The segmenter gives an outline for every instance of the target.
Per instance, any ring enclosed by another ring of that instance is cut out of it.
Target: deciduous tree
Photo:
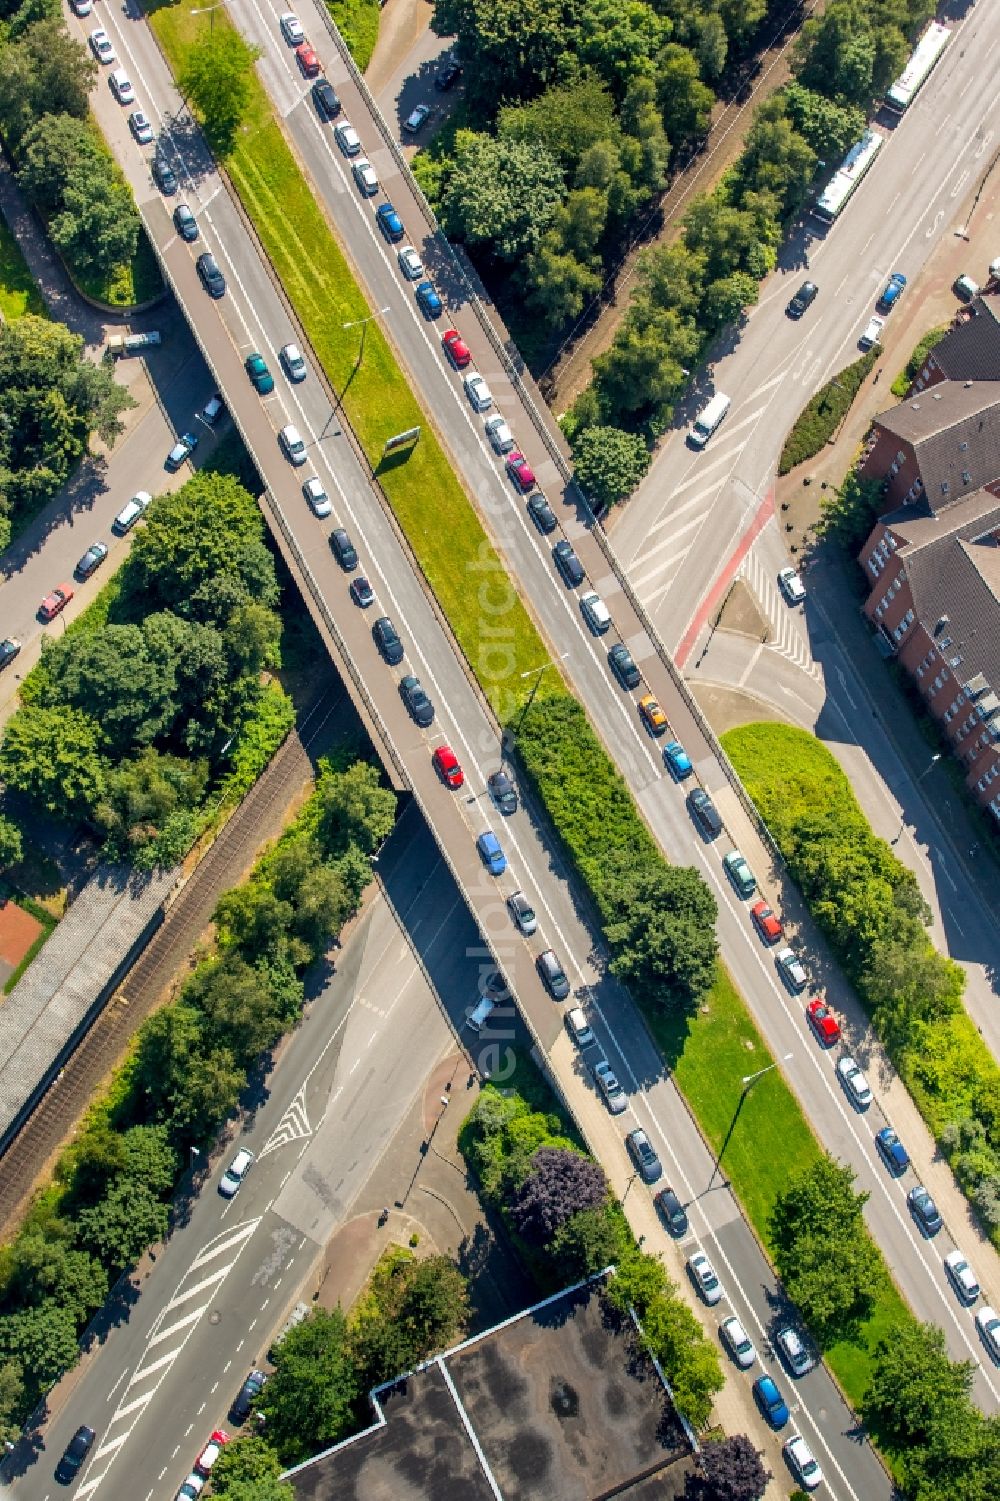
[[[340,1308],[330,1312],[316,1306],[305,1321],[286,1335],[272,1352],[275,1371],[258,1400],[258,1408],[265,1416],[268,1439],[285,1465],[291,1465],[344,1436],[351,1421],[353,1405],[359,1394],[347,1338],[346,1322]]]
[[[616,427],[604,426],[587,428],[580,433],[574,444],[574,460],[576,476],[588,496],[597,506],[610,507],[627,498],[637,487],[649,467],[650,457],[648,448],[641,436]]]
[[[609,868],[603,887],[603,902],[609,914],[604,932],[615,953],[611,968],[644,998],[659,1006],[689,1008],[713,985],[718,947],[715,932],[717,904],[709,888],[693,868],[631,862],[625,856]]]
[[[441,210],[442,222],[446,230],[472,247],[480,246],[506,262],[515,262],[537,246],[556,212],[564,192],[564,179],[558,163],[545,148],[523,142],[468,132],[459,136],[454,168],[444,192]]]
[[[597,1163],[578,1152],[543,1146],[533,1156],[529,1175],[511,1202],[511,1215],[518,1232],[533,1245],[545,1245],[570,1216],[581,1210],[598,1206],[605,1201],[608,1190],[605,1175]]]
[[[222,28],[205,33],[187,49],[178,79],[183,94],[191,100],[204,122],[207,135],[216,151],[224,157],[234,147],[237,133],[249,110],[255,86],[254,63],[261,53],[258,48],[247,43],[234,28]]]
[[[706,1501],[758,1501],[764,1494],[771,1475],[764,1465],[762,1451],[757,1451],[746,1435],[734,1435],[720,1440],[709,1440],[704,1445],[700,1459],[707,1489],[700,1492]]]
[[[69,708],[47,708],[27,703],[8,721],[0,751],[0,779],[10,787],[25,794],[48,812],[61,817],[74,818],[84,814],[98,802],[103,791],[107,766],[101,754],[102,734],[96,721],[80,710]]]

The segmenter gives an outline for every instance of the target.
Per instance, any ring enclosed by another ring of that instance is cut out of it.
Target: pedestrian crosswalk
[[[234,1227],[228,1227],[207,1244],[194,1259],[174,1293],[155,1321],[141,1359],[124,1386],[117,1407],[76,1491],[76,1498],[87,1498],[102,1484],[113,1461],[217,1295],[219,1290],[260,1223],[259,1216]]]
[[[746,555],[737,573],[737,578],[742,578],[754,595],[771,629],[772,639],[764,649],[784,657],[821,686],[824,680],[822,667],[813,659],[799,611],[790,609],[786,603],[769,571],[759,556],[757,548],[753,547]]]

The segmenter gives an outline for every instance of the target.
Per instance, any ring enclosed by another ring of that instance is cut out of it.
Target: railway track
[[[331,719],[346,695],[339,684],[321,696],[289,736],[211,844],[163,916],[163,920],[112,997],[3,1155],[0,1177],[0,1239],[7,1240],[17,1228],[31,1194],[91,1102],[99,1084],[123,1056],[138,1027],[150,1015],[207,924],[221,894],[236,884],[263,845],[281,831],[287,809],[312,774],[311,754],[318,755],[331,735]]]

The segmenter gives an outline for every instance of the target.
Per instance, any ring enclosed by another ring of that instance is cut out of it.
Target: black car
[[[609,666],[624,689],[632,690],[639,686],[641,680],[641,676],[632,656],[626,647],[619,643],[612,647],[608,653]]]
[[[786,308],[787,315],[795,319],[799,319],[815,299],[818,294],[818,285],[808,280],[802,284],[789,302]]]
[[[400,680],[399,692],[412,718],[420,727],[428,727],[434,719],[434,707],[417,678],[410,673]]]
[[[527,509],[534,523],[543,534],[550,534],[557,527],[557,519],[546,497],[539,492],[534,492],[527,501]]]
[[[61,1483],[70,1483],[77,1475],[95,1440],[95,1430],[82,1424],[76,1431],[60,1459],[55,1472],[56,1479]]]
[[[106,544],[98,542],[91,546],[79,560],[75,569],[76,576],[81,580],[89,577],[104,561],[108,555],[108,548]]]
[[[440,69],[435,78],[435,88],[440,92],[447,92],[454,86],[462,72],[461,66],[456,62],[450,61]]]
[[[584,581],[585,572],[570,543],[565,540],[560,540],[553,549],[553,558],[557,568],[567,586],[571,588],[577,587]]]
[[[723,826],[722,820],[709,795],[702,788],[694,788],[688,795],[687,801],[691,812],[706,839],[714,839],[721,833]]]
[[[628,1152],[643,1181],[649,1183],[655,1182],[662,1175],[662,1165],[645,1132],[639,1128],[628,1133],[625,1139]]]
[[[657,1192],[654,1202],[670,1233],[675,1236],[683,1235],[688,1230],[688,1218],[684,1207],[675,1191],[669,1187]]]
[[[21,643],[19,639],[9,637],[0,640],[0,669],[6,667],[17,656],[21,649]]]
[[[372,627],[372,634],[379,652],[389,665],[396,665],[402,661],[404,653],[403,646],[399,635],[390,619],[384,616],[376,619]]]
[[[333,119],[340,111],[340,102],[331,83],[326,78],[320,78],[313,83],[311,92],[315,107],[320,117],[325,120]]]
[[[934,1201],[928,1191],[920,1184],[908,1191],[907,1200],[911,1212],[926,1235],[933,1236],[942,1228],[943,1219]]]
[[[152,159],[151,170],[155,183],[164,195],[171,196],[178,190],[178,183],[177,178],[173,170],[162,156],[158,155]]]
[[[196,263],[197,272],[207,292],[215,299],[221,298],[225,294],[226,286],[224,277],[213,255],[207,251],[198,256]]]
[[[249,1374],[232,1404],[229,1415],[231,1420],[238,1424],[244,1423],[250,1415],[254,1399],[259,1395],[267,1380],[266,1374],[260,1370],[254,1369]]]
[[[514,813],[518,805],[517,793],[511,778],[504,770],[500,769],[488,776],[488,786],[489,792],[500,812],[506,815]]]
[[[194,214],[187,203],[181,203],[176,206],[172,216],[175,227],[181,238],[187,242],[192,242],[198,239],[200,231]]]
[[[330,534],[330,547],[340,566],[346,571],[353,571],[358,565],[358,555],[345,529],[337,526]]]

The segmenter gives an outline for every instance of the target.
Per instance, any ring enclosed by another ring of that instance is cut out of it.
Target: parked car
[[[706,840],[712,840],[722,832],[723,826],[722,820],[710,796],[704,789],[695,787],[688,793],[687,802],[691,813]]]
[[[351,158],[359,154],[361,149],[361,141],[357,131],[349,121],[343,120],[335,127],[334,134],[338,144],[344,155]]]
[[[482,412],[489,409],[492,404],[492,395],[487,384],[481,375],[474,371],[465,376],[463,383],[467,398],[475,411]]]
[[[690,1278],[703,1301],[710,1306],[717,1304],[722,1298],[722,1289],[720,1280],[711,1262],[705,1253],[699,1250],[694,1253],[687,1259],[686,1266]]]
[[[943,1219],[931,1195],[923,1185],[918,1184],[908,1192],[907,1199],[911,1212],[926,1235],[933,1236],[940,1230],[943,1224]]]
[[[429,280],[425,280],[418,284],[415,291],[416,302],[427,319],[437,318],[443,312],[443,303],[439,295]]]
[[[822,1471],[806,1441],[800,1435],[795,1434],[784,1443],[782,1452],[791,1471],[798,1484],[805,1490],[814,1490],[822,1483],[823,1477]]]
[[[108,33],[102,28],[98,28],[90,33],[89,42],[92,52],[99,63],[109,65],[116,61],[116,53]]]
[[[390,202],[383,202],[376,211],[376,222],[384,237],[391,242],[396,242],[402,239],[404,235],[404,229],[401,218]]]
[[[324,519],[332,514],[332,503],[320,479],[316,476],[311,476],[302,485],[303,493],[314,514],[320,519]]]
[[[471,361],[471,352],[457,330],[449,329],[442,336],[442,347],[456,369],[465,369]]]
[[[399,682],[399,692],[411,716],[420,727],[426,728],[433,722],[435,712],[433,705],[416,676],[407,673]]]
[[[815,1367],[817,1360],[815,1353],[796,1329],[790,1325],[778,1330],[775,1336],[775,1344],[789,1372],[795,1377],[800,1377]]]
[[[667,718],[658,701],[652,693],[647,693],[640,698],[637,705],[640,716],[652,734],[657,735],[664,733],[668,727]]]
[[[416,106],[403,123],[403,130],[410,134],[417,134],[431,114],[431,107],[427,104],[422,102]]]
[[[507,906],[516,925],[522,934],[529,936],[537,930],[537,917],[535,911],[525,895],[521,890],[517,890],[507,898]]]
[[[867,350],[880,341],[885,325],[884,317],[872,316],[869,320],[859,339],[859,345],[863,350]]]
[[[756,1379],[753,1385],[753,1395],[763,1415],[772,1428],[781,1429],[789,1420],[789,1410],[776,1383],[770,1375],[764,1374]]]
[[[283,36],[289,46],[294,48],[300,46],[305,39],[305,33],[299,20],[294,13],[286,12],[279,15],[279,26]]]
[[[220,393],[216,392],[210,398],[201,411],[200,415],[203,422],[210,427],[214,427],[218,423],[225,411],[224,401]]]
[[[837,1072],[845,1090],[857,1108],[866,1110],[873,1100],[873,1093],[864,1074],[853,1057],[846,1055],[837,1062]]]
[[[679,741],[671,740],[663,748],[663,757],[665,765],[675,780],[679,782],[684,780],[692,774],[693,766],[687,753]]]
[[[80,1425],[67,1445],[56,1467],[55,1476],[60,1483],[68,1484],[77,1476],[95,1440],[95,1430],[85,1425]]]
[[[508,773],[501,768],[488,776],[487,782],[489,793],[495,805],[503,815],[508,816],[517,811],[518,801],[516,789],[512,779]]]
[[[808,1020],[821,1044],[826,1047],[832,1046],[840,1040],[841,1030],[838,1020],[820,995],[809,1000],[806,1010]]]
[[[379,190],[379,183],[377,175],[369,160],[363,157],[353,163],[352,171],[356,184],[364,196],[371,197],[377,194]]]
[[[971,302],[980,292],[979,286],[969,275],[961,274],[953,284],[953,289],[959,299],[965,302]]]
[[[151,162],[151,173],[158,188],[166,196],[171,196],[178,191],[178,181],[175,173],[163,155],[156,153]]]
[[[619,642],[609,650],[608,655],[609,666],[623,688],[631,691],[640,685],[641,676],[633,658],[627,647]]]
[[[580,1007],[572,1007],[564,1014],[564,1024],[572,1039],[581,1051],[595,1045],[597,1040],[586,1018],[584,1010]]]
[[[316,78],[320,70],[320,65],[318,57],[313,47],[306,42],[302,42],[295,50],[297,62],[304,77],[308,79]]]
[[[358,554],[346,530],[342,527],[334,527],[330,534],[329,541],[331,550],[340,567],[346,572],[352,572],[358,565]]]
[[[140,491],[135,494],[117,514],[112,523],[112,530],[119,535],[125,535],[144,514],[153,499],[149,492]]]
[[[597,635],[604,634],[611,626],[611,615],[606,604],[595,591],[590,591],[580,597],[580,609],[592,632]]]
[[[535,475],[527,460],[519,450],[515,450],[506,457],[506,466],[507,472],[512,481],[522,494],[526,494],[532,490],[535,484]]]
[[[644,1130],[636,1128],[627,1134],[625,1140],[628,1152],[639,1174],[645,1183],[654,1183],[662,1174],[662,1165]]]
[[[744,856],[737,849],[728,853],[723,860],[724,868],[738,894],[745,899],[752,897],[756,891],[756,880]]]
[[[404,653],[402,643],[397,631],[391,620],[386,615],[376,619],[372,627],[372,633],[376,646],[386,662],[390,665],[397,665],[402,661]]]
[[[528,512],[541,534],[549,534],[557,527],[557,520],[547,499],[540,492],[536,492],[528,498],[527,505]]]
[[[768,903],[763,900],[758,900],[750,909],[751,918],[761,937],[767,943],[772,944],[779,941],[783,935],[783,928],[780,921]]]
[[[7,637],[0,640],[0,670],[8,666],[19,654],[22,644],[19,638]]]
[[[268,1379],[267,1375],[262,1371],[254,1369],[249,1374],[236,1396],[231,1406],[229,1414],[231,1420],[238,1424],[243,1424],[250,1415],[254,1401],[263,1389]]]
[[[194,214],[187,203],[180,203],[175,208],[172,215],[174,224],[178,233],[185,242],[193,242],[199,238],[200,231]]]
[[[204,252],[197,258],[196,267],[199,276],[205,289],[213,299],[219,299],[225,294],[226,288],[225,279],[212,253]]]
[[[293,424],[287,424],[279,430],[278,437],[279,444],[289,462],[298,467],[306,462],[307,455],[305,442],[298,430]]]
[[[73,599],[74,592],[71,586],[66,583],[55,588],[44,597],[39,607],[38,613],[43,622],[47,623],[54,619],[66,606]]]
[[[133,86],[124,68],[115,68],[108,78],[109,87],[117,102],[124,107],[135,103],[135,94]]]
[[[757,1354],[755,1347],[740,1320],[735,1316],[730,1316],[720,1324],[720,1334],[736,1364],[746,1370],[756,1362]]]
[[[895,272],[890,277],[878,300],[877,306],[881,312],[889,312],[895,306],[902,294],[907,284],[907,278],[901,273]]]
[[[569,981],[554,950],[548,949],[536,957],[535,964],[541,979],[552,997],[557,1000],[565,999],[570,993]]]
[[[813,282],[808,280],[802,283],[787,305],[786,313],[794,319],[799,319],[812,303],[818,294],[818,286]]]
[[[789,947],[785,947],[778,951],[775,958],[776,965],[781,976],[790,989],[795,993],[799,993],[806,988],[808,982],[805,969],[794,950]]]
[[[982,1339],[994,1361],[1000,1363],[1000,1316],[991,1306],[987,1305],[977,1312],[975,1319],[976,1325]]]
[[[685,1234],[688,1228],[688,1219],[686,1211],[677,1193],[670,1186],[658,1191],[654,1198],[654,1203],[670,1234],[676,1237]]]
[[[255,1155],[249,1148],[241,1148],[235,1155],[222,1177],[219,1184],[219,1192],[223,1197],[232,1198],[238,1191],[255,1160]]]
[[[464,782],[464,773],[456,755],[448,745],[444,744],[435,748],[432,758],[435,770],[442,781],[450,788],[456,789],[462,786]]]
[[[84,580],[92,575],[108,556],[108,546],[101,542],[96,542],[90,546],[77,563],[75,573],[80,580]]]
[[[375,598],[374,592],[368,579],[358,574],[350,583],[349,592],[356,605],[363,609],[371,606]]]
[[[153,127],[143,112],[139,110],[133,110],[128,117],[129,128],[134,138],[138,144],[150,144],[154,138]]]
[[[592,1071],[596,1086],[604,1099],[609,1112],[613,1115],[624,1113],[628,1103],[626,1094],[606,1059],[601,1059],[593,1064]]]
[[[576,588],[584,581],[585,571],[569,541],[563,539],[558,542],[553,549],[553,559],[557,568],[567,587]]]
[[[199,438],[196,433],[190,431],[181,435],[169,452],[164,462],[165,469],[169,472],[177,472],[185,461],[189,459],[198,446]]]
[[[435,77],[435,88],[440,92],[447,92],[454,86],[463,71],[458,63],[451,59],[440,69]]]
[[[960,1299],[967,1304],[975,1303],[980,1294],[980,1284],[967,1260],[959,1250],[954,1249],[943,1258],[946,1273]]]
[[[290,342],[282,346],[279,352],[279,357],[289,379],[294,383],[298,383],[306,379],[307,373],[306,363],[297,343]]]
[[[791,565],[779,570],[777,577],[779,586],[789,605],[796,606],[804,602],[806,595],[806,590],[797,571]]]
[[[878,1151],[889,1171],[895,1176],[901,1175],[911,1164],[906,1150],[892,1126],[884,1126],[875,1135],[875,1143]]]
[[[476,843],[480,857],[492,875],[499,876],[506,868],[507,862],[498,838],[490,829],[478,835]]]
[[[272,392],[274,388],[274,380],[265,361],[259,352],[254,352],[247,356],[244,362],[244,367],[250,380],[258,394],[264,395]]]
[[[499,412],[488,418],[484,425],[486,433],[493,448],[498,454],[506,454],[514,448],[514,438],[510,428],[504,417]]]
[[[224,1447],[229,1441],[229,1434],[224,1430],[218,1429],[213,1431],[208,1441],[194,1462],[194,1469],[201,1475],[208,1477]]]
[[[407,280],[416,281],[422,278],[424,274],[423,264],[418,253],[412,245],[407,245],[400,248],[397,255],[398,264],[403,275]]]

